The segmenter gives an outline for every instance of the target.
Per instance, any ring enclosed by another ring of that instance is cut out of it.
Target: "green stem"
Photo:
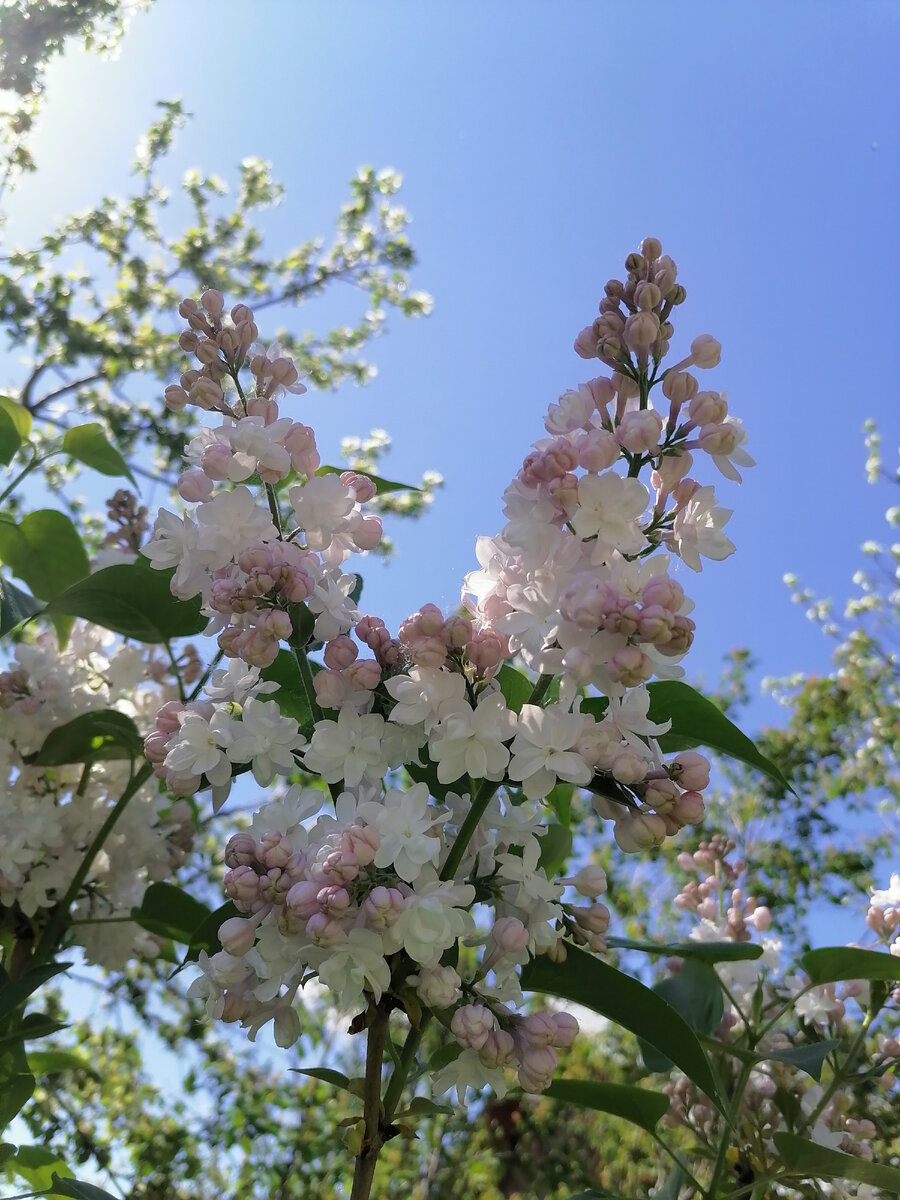
[[[872,1017],[870,1013],[866,1013],[863,1022],[848,1051],[845,1060],[839,1069],[835,1071],[830,1083],[824,1092],[819,1102],[806,1119],[803,1127],[808,1130],[812,1129],[816,1121],[827,1106],[834,1094],[845,1080],[853,1063],[867,1036]]]
[[[146,762],[139,772],[133,776],[91,843],[63,898],[54,908],[42,936],[34,949],[31,966],[36,966],[52,957],[57,948],[57,943],[66,926],[70,908],[108,836],[130,801],[152,774],[152,765]]]
[[[357,1157],[350,1200],[369,1200],[378,1157],[383,1141],[383,1134],[381,1118],[381,1089],[383,1057],[388,1032],[389,1018],[387,1013],[377,1009],[374,1022],[368,1028],[364,1100],[364,1116],[365,1130],[362,1147]]]
[[[179,690],[179,696],[182,703],[186,703],[187,698],[181,674],[170,642],[166,641],[164,645],[170,661],[171,669]]]
[[[305,650],[299,646],[291,643],[291,648],[295,657],[309,708],[316,722],[322,721],[323,713],[318,703],[313,681],[313,676]]]
[[[278,532],[279,540],[283,540],[283,527],[280,509],[274,487],[270,484],[265,484],[265,490],[268,503],[273,522]]]
[[[480,821],[491,799],[499,787],[501,783],[483,780],[459,831],[440,874],[442,880],[452,879],[461,862]]]
[[[397,1065],[390,1078],[384,1097],[385,1123],[389,1123],[397,1110],[409,1073],[415,1061],[416,1054],[431,1015],[427,1011],[422,1017],[418,1028],[410,1027],[399,1057]]]
[[[721,1132],[721,1138],[713,1170],[712,1178],[709,1186],[704,1193],[706,1200],[717,1200],[720,1181],[727,1162],[727,1154],[731,1140],[731,1135],[747,1084],[754,1065],[750,1063],[743,1066],[739,1076],[726,1119],[726,1123]]]
[[[653,1139],[659,1146],[671,1159],[698,1191],[702,1190],[700,1183],[692,1174],[681,1157],[658,1135],[654,1133],[651,1135]]]
[[[29,463],[25,467],[12,481],[0,495],[0,503],[10,495],[24,478],[54,454],[61,452],[59,451],[54,451],[42,457],[36,457]]]

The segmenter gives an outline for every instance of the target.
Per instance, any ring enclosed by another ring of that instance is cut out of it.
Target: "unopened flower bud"
[[[579,894],[593,899],[607,891],[607,877],[603,868],[596,864],[586,864],[569,881]]]
[[[710,775],[710,761],[699,753],[692,751],[686,751],[677,754],[670,764],[678,769],[677,780],[681,787],[687,790],[701,791],[709,785]]]
[[[522,921],[514,917],[500,917],[495,921],[491,933],[493,939],[499,950],[505,954],[516,954],[527,947],[530,939],[528,931]]]
[[[502,1068],[513,1064],[516,1060],[514,1039],[510,1033],[500,1029],[494,1029],[489,1032],[485,1041],[478,1051],[481,1063],[488,1069]]]
[[[695,366],[701,369],[709,369],[715,367],[720,362],[721,354],[721,345],[715,338],[708,334],[701,334],[691,342],[691,358]]]
[[[427,967],[420,968],[416,980],[416,990],[419,996],[428,1007],[436,1009],[447,1009],[458,1000],[461,994],[460,977],[454,969],[448,966]]]
[[[655,313],[649,312],[638,312],[631,315],[626,322],[623,337],[626,345],[634,352],[647,351],[659,334],[659,320]]]
[[[590,933],[603,934],[608,928],[610,920],[610,910],[604,905],[600,903],[585,907],[574,906],[571,911],[573,917],[580,928]]]
[[[454,1012],[450,1026],[451,1031],[460,1045],[467,1049],[479,1050],[485,1043],[490,1032],[495,1028],[496,1022],[494,1016],[488,1008],[482,1005],[464,1005]]]

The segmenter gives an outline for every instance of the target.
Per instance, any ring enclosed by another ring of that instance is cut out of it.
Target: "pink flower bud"
[[[357,659],[346,671],[346,677],[353,688],[369,691],[374,691],[381,680],[382,669],[375,659]]]
[[[580,1029],[578,1021],[572,1014],[565,1012],[554,1012],[552,1016],[555,1029],[555,1035],[551,1043],[555,1048],[567,1048],[572,1045]]]
[[[612,679],[627,688],[634,687],[650,679],[654,671],[653,662],[647,655],[636,646],[624,646],[615,652],[609,661],[607,668]]]
[[[726,424],[708,424],[701,427],[698,439],[701,448],[706,452],[712,455],[729,455],[735,450],[738,444],[738,437],[734,426]]]
[[[614,828],[614,837],[620,848],[627,853],[637,852],[661,844],[666,835],[665,824],[661,818],[652,814],[643,813],[636,816],[629,815],[616,821]]]
[[[515,1044],[512,1034],[500,1029],[494,1029],[489,1032],[485,1041],[479,1050],[479,1059],[484,1066],[489,1069],[495,1069],[513,1065],[516,1061]]]
[[[380,844],[380,835],[374,826],[363,826],[355,824],[346,828],[341,834],[341,844],[343,853],[360,867],[369,866],[373,861]]]
[[[242,865],[252,865],[257,859],[257,845],[255,839],[248,832],[242,832],[232,836],[225,847],[224,859],[226,866],[232,869]]]
[[[380,932],[394,924],[403,911],[404,903],[403,895],[398,889],[379,886],[371,891],[362,905],[362,911],[367,928]]]
[[[514,917],[500,917],[495,922],[492,929],[492,937],[499,950],[504,954],[514,954],[523,950],[528,946],[530,938],[527,928],[522,921]]]
[[[450,1028],[454,1036],[461,1046],[466,1049],[479,1050],[485,1043],[490,1032],[495,1028],[496,1022],[494,1016],[488,1008],[482,1005],[464,1005],[455,1011],[452,1018]]]
[[[648,351],[659,334],[660,326],[659,320],[655,313],[649,312],[639,312],[629,316],[626,322],[623,337],[626,345],[634,352]]]
[[[152,732],[145,737],[143,744],[144,755],[150,764],[159,764],[164,762],[167,754],[168,745],[171,735],[158,731]]]
[[[627,786],[642,782],[647,772],[647,763],[635,750],[628,748],[611,751],[609,768],[617,781]]]
[[[353,531],[352,535],[354,543],[360,551],[372,551],[380,542],[383,535],[382,519],[374,515],[368,515],[363,518]]]
[[[571,911],[576,922],[580,928],[590,933],[602,934],[607,931],[610,920],[610,912],[606,906],[600,903],[585,907],[574,906]]]
[[[308,935],[315,945],[324,949],[332,948],[340,943],[345,937],[344,931],[340,922],[318,911],[312,915],[307,922],[306,929]]]
[[[672,496],[678,508],[682,508],[687,505],[694,495],[700,489],[700,484],[695,480],[688,478],[683,478],[672,490]]]
[[[758,932],[765,932],[771,927],[772,921],[772,915],[770,909],[766,906],[759,906],[748,916],[747,923],[752,925]]]
[[[461,992],[460,986],[461,982],[460,977],[454,969],[448,966],[438,966],[429,968],[420,968],[415,980],[416,991],[422,1000],[429,1008],[447,1009],[459,999]]]
[[[167,702],[161,706],[156,715],[156,727],[159,732],[170,735],[179,731],[181,727],[180,715],[188,710],[182,702],[173,700]],[[212,711],[208,715],[212,717]]]
[[[321,889],[317,895],[317,902],[322,912],[328,916],[338,918],[346,912],[350,905],[350,896],[345,888],[334,885],[330,885]]]
[[[721,423],[728,414],[727,402],[719,393],[712,391],[704,391],[698,393],[691,401],[689,411],[690,420],[694,425],[701,426]]]
[[[208,477],[204,471],[198,468],[194,468],[184,472],[179,476],[177,485],[179,496],[188,503],[196,503],[206,501],[211,497],[213,490],[212,480]]]
[[[537,1047],[528,1047],[524,1052],[518,1074],[519,1083],[524,1091],[534,1093],[544,1091],[550,1085],[558,1063],[558,1056],[551,1045]]]
[[[218,934],[219,941],[225,951],[235,957],[241,957],[249,951],[255,942],[257,926],[256,922],[235,917],[227,920],[219,927]]]
[[[308,920],[319,911],[318,895],[322,889],[320,884],[312,880],[306,880],[294,884],[286,894],[286,905],[295,916],[304,920]]]
[[[638,410],[625,413],[616,431],[616,437],[620,445],[626,450],[632,453],[640,453],[656,450],[662,433],[662,419],[658,413],[650,409],[642,411]]]
[[[313,680],[313,684],[317,699],[321,707],[329,709],[340,709],[347,696],[347,683],[341,673],[325,669],[316,673]]]
[[[188,402],[189,397],[185,389],[177,385],[170,385],[166,387],[164,394],[165,406],[169,411],[180,411],[184,409]]]
[[[641,280],[636,286],[634,296],[634,302],[641,311],[649,311],[657,307],[662,302],[662,294],[658,286],[653,282]]]
[[[701,369],[709,369],[715,367],[720,362],[721,352],[721,345],[715,338],[708,334],[701,334],[691,342],[691,358],[694,364]]]
[[[569,881],[579,894],[593,899],[607,891],[607,877],[603,868],[595,864],[587,864],[581,868]]]
[[[224,298],[221,292],[215,289],[207,289],[201,294],[200,303],[213,320],[218,320],[221,316],[224,310]]]
[[[698,380],[687,371],[669,371],[663,381],[662,389],[665,396],[671,400],[674,405],[679,407],[693,398],[698,391]]]
[[[241,865],[226,872],[223,881],[223,889],[226,895],[240,907],[247,908],[259,899],[260,891],[260,876],[249,866]]]
[[[358,656],[358,649],[354,641],[348,635],[341,635],[328,642],[325,647],[323,656],[326,667],[336,671],[344,670],[352,664]]]
[[[589,359],[597,357],[597,339],[592,326],[587,326],[577,336],[574,343],[574,350],[582,359]]]
[[[553,1013],[546,1011],[531,1014],[519,1020],[515,1025],[516,1039],[521,1047],[542,1047],[551,1045],[557,1032]]]
[[[658,468],[651,473],[651,484],[658,491],[670,493],[691,469],[693,465],[692,455],[687,450],[679,453],[667,453],[661,459]]]
[[[340,478],[345,487],[349,487],[354,490],[357,503],[361,504],[373,499],[376,494],[377,489],[375,484],[369,477],[354,471],[346,471],[341,473]]]
[[[710,777],[710,762],[702,755],[693,751],[684,751],[675,756],[671,765],[678,768],[677,781],[681,787],[687,790],[701,791],[709,785]]]
[[[671,810],[671,815],[680,825],[697,824],[702,820],[705,812],[705,806],[701,792],[689,790],[682,793],[675,802]]]

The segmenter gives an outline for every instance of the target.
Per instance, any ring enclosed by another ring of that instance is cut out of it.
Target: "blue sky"
[[[895,270],[900,138],[896,73],[900,8],[894,3],[600,3],[313,3],[273,0],[249,8],[236,0],[161,0],[135,20],[114,63],[73,51],[49,73],[47,103],[34,144],[39,171],[9,201],[8,241],[26,242],[56,217],[124,187],[133,145],[159,98],[180,94],[195,115],[172,157],[171,180],[195,164],[228,177],[245,154],[271,159],[289,194],[263,225],[273,249],[327,231],[357,164],[391,165],[405,174],[401,199],[415,218],[410,234],[421,258],[413,284],[434,294],[435,310],[425,322],[394,324],[370,352],[380,374],[369,388],[299,398],[295,415],[317,427],[325,458],[333,458],[341,435],[384,426],[395,438],[386,474],[408,480],[432,466],[447,477],[430,515],[417,527],[397,530],[398,559],[390,569],[366,568],[366,604],[394,624],[425,600],[453,606],[461,575],[474,565],[474,537],[501,527],[499,495],[541,427],[542,413],[561,391],[598,373],[571,352],[572,337],[593,318],[604,284],[645,234],[657,235],[678,263],[689,300],[678,312],[674,349],[709,331],[723,342],[723,363],[703,381],[729,392],[731,410],[743,418],[757,463],[741,488],[719,479],[719,501],[736,510],[729,531],[739,550],[728,562],[678,575],[697,604],[698,635],[689,670],[714,678],[729,646],[750,646],[768,674],[827,669],[828,647],[789,600],[780,578],[791,569],[823,595],[845,596],[863,538],[881,536],[892,489],[866,487],[861,426],[868,415],[882,425],[889,468],[900,431],[892,361],[900,308]],[[312,306],[302,316],[321,329]]]

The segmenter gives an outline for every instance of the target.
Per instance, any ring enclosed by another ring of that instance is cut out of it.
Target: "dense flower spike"
[[[650,239],[628,262],[628,281],[608,285],[599,320],[577,340],[579,354],[599,356],[614,372],[564,394],[546,413],[547,438],[536,442],[504,496],[507,524],[499,536],[477,541],[479,568],[465,579],[462,613],[449,615],[426,603],[392,637],[378,617],[360,615],[353,604],[355,577],[341,572],[348,555],[376,545],[381,524],[363,511],[376,487],[362,472],[322,473],[313,430],[279,411],[279,396],[299,390],[296,372],[278,348],[256,348],[253,313],[211,292],[180,307],[190,327],[180,341],[200,363],[167,392],[167,404],[195,404],[219,418],[189,444],[181,495],[197,508],[182,516],[162,511],[144,552],[155,568],[175,567],[171,588],[181,597],[201,595],[209,626],[233,666],[212,676],[203,699],[164,706],[146,746],[155,770],[178,795],[213,786],[215,807],[223,802],[234,774],[249,768],[262,786],[299,768],[331,787],[333,810],[320,789],[295,785],[265,805],[227,847],[225,892],[246,916],[223,925],[221,953],[205,959],[193,990],[206,995],[210,1012],[256,1032],[271,1020],[280,1044],[300,1030],[286,1015],[305,980],[316,974],[343,1010],[406,1008],[409,987],[446,1023],[462,1051],[438,1086],[502,1088],[506,1069],[516,1070],[522,1088],[544,1090],[575,1027],[570,1017],[521,1017],[520,967],[534,954],[564,955],[566,941],[602,953],[611,913],[599,900],[606,880],[590,865],[561,881],[545,868],[543,801],[558,785],[591,789],[599,817],[613,820],[616,841],[630,852],[650,847],[701,817],[709,764],[692,752],[666,763],[658,742],[670,723],[650,718],[649,679],[676,677],[693,637],[690,600],[669,572],[671,552],[695,569],[732,551],[712,489],[689,478],[694,454],[706,452],[727,476],[749,461],[723,395],[701,391],[688,366],[706,369],[718,362],[718,342],[695,337],[688,357],[667,370],[661,366],[672,334],[671,308],[683,295],[672,263]],[[306,676],[310,721],[304,729],[279,713],[279,695],[261,677],[287,642]],[[514,657],[539,675],[531,698],[513,703],[506,689]],[[462,975],[441,962],[461,937],[483,946]],[[324,667],[307,662],[313,642],[324,643]],[[658,411],[650,399],[658,386],[666,400]],[[409,786],[394,774],[402,766],[413,776]],[[489,911],[486,937],[477,929]]]

